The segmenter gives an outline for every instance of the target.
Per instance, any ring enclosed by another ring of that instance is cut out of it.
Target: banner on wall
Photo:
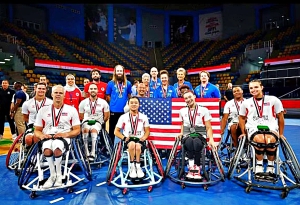
[[[196,68],[192,68],[188,69],[188,75],[192,75],[197,74],[201,71],[206,71],[210,73],[213,72],[225,71],[231,69],[231,65],[229,64],[224,64],[222,65],[214,66],[206,67]]]
[[[222,12],[220,11],[218,12],[203,14],[199,15],[199,41],[208,40],[214,40],[221,39],[222,37],[223,27]]]
[[[265,66],[270,65],[277,65],[284,64],[295,63],[299,63],[300,61],[300,55],[292,55],[294,56],[289,56],[285,57],[277,58],[268,59],[264,60],[264,64]]]
[[[97,70],[98,68],[101,72],[102,73],[106,73],[113,74],[114,68],[105,67],[101,66],[92,65],[80,64],[73,63],[61,62],[47,60],[43,60],[35,59],[35,66],[38,67],[50,68],[59,69],[71,70],[80,71],[89,71],[96,68]],[[130,70],[125,69],[125,73],[126,75],[130,75]]]

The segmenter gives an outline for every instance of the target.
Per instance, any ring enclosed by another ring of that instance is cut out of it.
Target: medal
[[[118,97],[121,98],[123,97],[123,93],[122,95],[123,89],[123,82],[120,84],[119,82],[117,85],[119,93]]]
[[[189,129],[191,133],[195,133],[195,128],[194,127],[190,127],[190,129]]]
[[[59,110],[58,114],[56,116],[54,105],[52,105],[52,125],[51,132],[54,132],[50,134],[56,134],[58,132],[58,128],[57,127],[59,123],[63,108],[64,105],[62,105],[62,106]]]
[[[136,137],[138,125],[139,119],[139,115],[138,113],[135,120],[133,120],[133,116],[129,113],[130,122],[131,128],[131,136],[132,136]]]
[[[257,114],[259,118],[258,122],[259,124],[263,123],[264,119],[263,118],[263,113],[264,101],[264,97],[263,97],[261,106],[258,105],[258,101],[253,97],[254,104],[256,109]]]

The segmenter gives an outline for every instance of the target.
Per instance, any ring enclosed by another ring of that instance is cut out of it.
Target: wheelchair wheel
[[[6,166],[9,170],[13,170],[17,168],[19,168],[18,167],[20,156],[22,153],[20,152],[24,151],[22,147],[23,147],[23,133],[16,138],[10,148],[6,157]]]
[[[112,156],[113,152],[113,144],[109,135],[108,136],[108,132],[104,129],[102,129],[102,136],[104,140],[106,148],[110,156]]]
[[[157,150],[155,146],[152,141],[148,141],[149,149],[150,147],[150,152],[152,156],[155,160],[155,163],[158,171],[162,177],[163,179],[164,177],[164,172],[162,162]]]
[[[281,148],[283,152],[283,156],[284,154],[286,164],[288,165],[294,177],[296,182],[299,183],[300,183],[300,167],[299,162],[297,159],[295,154],[287,140],[284,140],[280,138],[280,142]]]
[[[224,181],[225,181],[225,174],[223,166],[221,161],[218,155],[218,152],[213,149],[212,148],[212,152],[214,159],[214,160],[217,166],[220,173],[221,180]]]
[[[84,145],[80,140],[78,137],[76,139],[72,140],[73,145],[76,157],[77,157],[78,163],[87,179],[90,181],[92,180],[92,173],[90,165],[87,157],[85,153]]]
[[[233,157],[234,158],[230,160],[230,164],[228,169],[227,176],[228,179],[231,179],[235,169],[236,169],[237,165],[242,154],[242,153],[246,139],[246,137],[243,137],[242,140],[239,141],[238,148],[237,148]]]
[[[35,170],[36,165],[37,161],[37,155],[39,151],[39,149],[40,143],[35,143],[31,148],[28,153],[29,153],[26,158],[25,157],[24,163],[21,169],[20,174],[18,178],[18,184],[21,189],[23,189],[23,185],[27,184],[28,181],[30,177]]]
[[[174,146],[173,146],[171,151],[170,154],[167,164],[167,166],[166,166],[164,175],[165,177],[168,176],[169,173],[171,168],[175,161],[176,157],[178,153],[178,146],[180,141],[177,137],[174,143]]]
[[[110,161],[107,173],[106,178],[108,185],[110,185],[110,183],[112,180],[116,172],[117,165],[121,157],[122,151],[122,144],[123,144],[121,140],[120,142],[118,142],[115,146],[113,154]]]

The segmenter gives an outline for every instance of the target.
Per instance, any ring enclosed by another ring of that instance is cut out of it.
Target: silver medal
[[[191,127],[190,130],[191,133],[195,133],[195,128],[193,127]]]

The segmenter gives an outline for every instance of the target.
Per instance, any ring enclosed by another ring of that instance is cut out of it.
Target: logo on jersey
[[[64,113],[63,111],[62,116],[67,116],[69,114],[65,112]]]
[[[267,102],[263,104],[266,106],[270,106],[270,102]]]
[[[101,91],[104,91],[104,87],[101,87]]]
[[[79,93],[76,93],[76,96],[79,96]]]

